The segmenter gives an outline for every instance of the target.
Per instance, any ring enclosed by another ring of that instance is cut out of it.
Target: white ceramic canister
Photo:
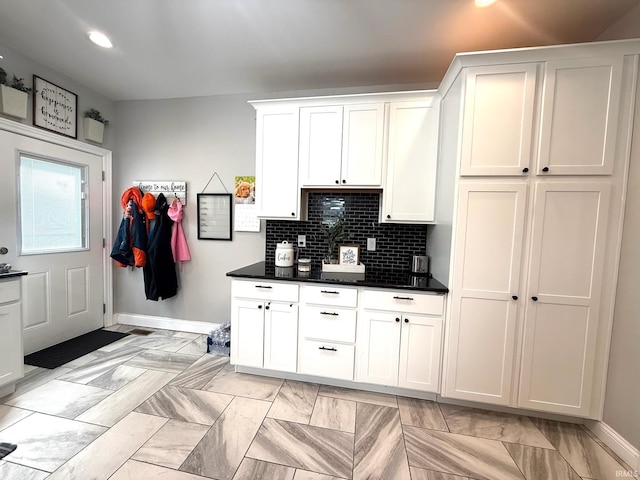
[[[275,265],[278,267],[292,267],[294,264],[294,252],[293,245],[286,241],[277,244],[275,255]]]

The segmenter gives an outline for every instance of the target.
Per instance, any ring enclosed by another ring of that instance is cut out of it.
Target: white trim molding
[[[114,323],[140,327],[154,328],[202,334],[208,334],[213,330],[220,326],[220,324],[205,322],[185,320],[163,317],[124,313],[117,313],[113,315]]]
[[[616,431],[606,423],[599,421],[587,420],[584,425],[624,461],[629,467],[633,469],[636,476],[639,475],[640,469],[640,450],[633,446]]]

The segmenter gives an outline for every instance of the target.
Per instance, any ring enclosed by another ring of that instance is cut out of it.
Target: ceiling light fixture
[[[497,1],[495,0],[475,0],[475,3],[476,7],[482,8],[487,7],[491,5]]]
[[[89,31],[88,34],[90,40],[95,44],[101,47],[106,48],[112,48],[113,44],[107,36],[100,32],[96,31]]]

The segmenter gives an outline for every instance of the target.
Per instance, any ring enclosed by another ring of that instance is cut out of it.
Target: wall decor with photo
[[[236,176],[234,187],[234,203],[235,207],[234,222],[234,231],[255,232],[260,232],[260,220],[257,216],[257,208],[255,202],[255,176]]]
[[[69,137],[77,139],[77,95],[34,74],[33,79],[34,96],[33,105],[33,125]]]

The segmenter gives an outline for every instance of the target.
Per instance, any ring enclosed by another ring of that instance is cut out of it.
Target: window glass
[[[20,254],[31,254],[73,251],[87,248],[86,218],[87,212],[84,187],[86,183],[86,167],[49,159],[41,158],[26,154],[20,154],[19,193],[20,227]]]

